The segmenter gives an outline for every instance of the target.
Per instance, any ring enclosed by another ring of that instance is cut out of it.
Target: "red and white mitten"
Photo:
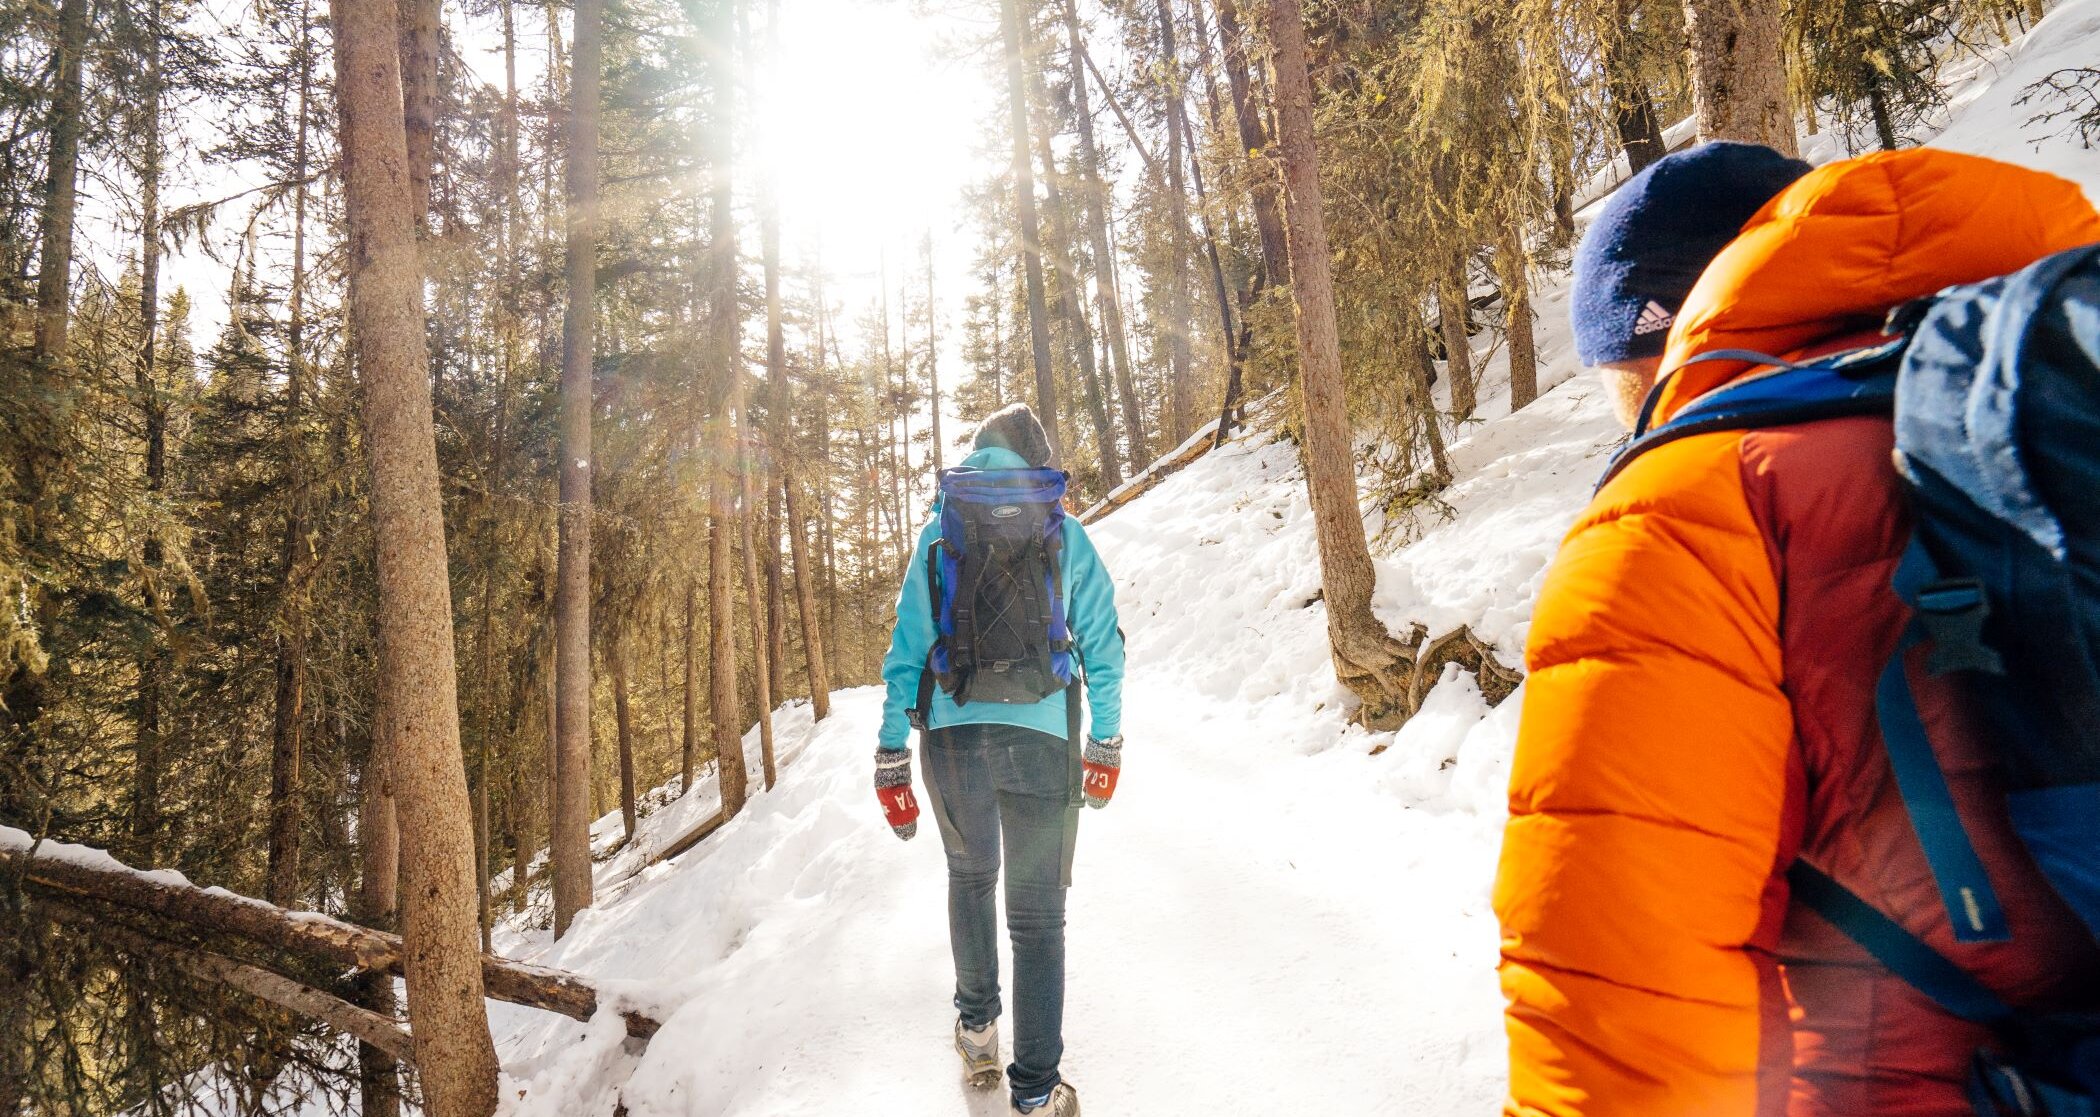
[[[1119,778],[1121,761],[1122,735],[1117,735],[1107,739],[1090,739],[1083,751],[1083,792],[1086,805],[1093,808],[1105,807],[1112,798]]]
[[[919,807],[913,790],[910,764],[911,752],[905,749],[877,749],[874,781],[877,796],[889,824],[900,839],[909,840],[916,835]]]

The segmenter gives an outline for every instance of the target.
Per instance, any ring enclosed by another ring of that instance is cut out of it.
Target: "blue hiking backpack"
[[[1745,360],[1777,369],[1706,395],[1652,430],[1647,413],[1604,477],[1607,481],[1649,448],[1706,431],[1782,426],[1850,415],[1892,414],[1897,468],[1907,483],[1915,525],[1892,584],[1913,615],[1876,687],[1876,715],[1900,793],[1960,942],[2005,941],[2011,936],[1994,890],[1959,818],[1913,699],[1903,653],[1926,642],[1928,672],[1951,676],[1992,736],[2014,830],[2058,895],[2100,937],[2100,244],[2056,254],[2008,276],[1949,289],[1891,314],[1888,343],[1798,364],[1738,350],[1704,354],[1694,360]],[[1988,1117],[2095,1117],[2100,1114],[2100,1014],[2037,1014],[2013,1009],[1958,966],[1820,871],[1802,861],[1788,872],[1795,895],[1949,1013],[1993,1028],[2003,1049],[1978,1053],[1969,1089],[1978,1114]]]
[[[1067,473],[1047,468],[991,469],[952,468],[940,473],[940,533],[926,555],[930,605],[936,637],[911,715],[914,726],[924,729],[934,684],[961,706],[973,701],[1009,704],[1035,703],[1070,688],[1075,676],[1075,651],[1065,612],[1061,562]]]

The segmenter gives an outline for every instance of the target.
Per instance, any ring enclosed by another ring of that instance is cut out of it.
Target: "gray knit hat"
[[[1047,467],[1051,460],[1051,449],[1043,428],[1031,409],[1024,403],[1015,403],[992,414],[981,422],[974,437],[973,449],[996,447],[1007,449],[1019,455],[1031,466],[1039,468]]]

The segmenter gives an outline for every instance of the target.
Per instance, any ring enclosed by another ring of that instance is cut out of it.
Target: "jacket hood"
[[[1891,309],[1946,287],[2006,274],[2053,253],[2100,240],[2100,218],[2077,185],[2063,178],[1994,160],[1935,149],[1909,149],[1836,162],[1809,173],[1767,203],[1700,275],[1670,334],[1663,367],[1676,370],[1661,384],[1654,412],[1658,424],[1700,396],[1733,381],[1755,366],[1747,362],[1715,361],[1684,367],[1698,353],[1740,348],[1779,357],[1878,328]]]
[[[1025,459],[1015,451],[1002,447],[991,446],[974,450],[960,463],[962,467],[983,470],[1006,469],[1026,469],[1030,467]]]

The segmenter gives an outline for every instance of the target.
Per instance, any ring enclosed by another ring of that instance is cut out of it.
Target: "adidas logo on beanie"
[[[1674,314],[1651,298],[1640,312],[1633,329],[1634,335],[1645,335],[1660,331],[1668,330],[1674,321]]]

